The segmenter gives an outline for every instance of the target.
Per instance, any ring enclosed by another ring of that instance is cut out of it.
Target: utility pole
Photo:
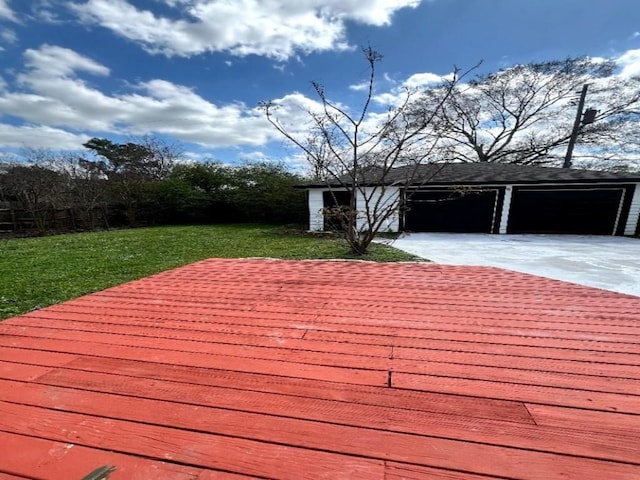
[[[588,88],[588,84],[584,84],[582,89],[577,112],[572,132],[564,161],[563,168],[570,168],[573,151],[577,138],[580,129],[583,112],[584,105]]]

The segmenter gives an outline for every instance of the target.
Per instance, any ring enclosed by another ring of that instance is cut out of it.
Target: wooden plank
[[[310,328],[314,329],[323,328],[327,328],[326,326],[324,327],[317,325],[301,324],[303,325],[298,325],[298,328]],[[305,337],[305,341],[308,337],[310,339],[314,339],[315,335],[314,331],[310,331]],[[359,329],[367,331],[371,329],[365,327],[356,327]],[[386,345],[392,344],[394,343],[391,339],[387,339]],[[426,341],[422,339],[418,341],[423,345],[428,344]],[[428,336],[433,332],[424,332],[424,336],[428,338]],[[466,345],[466,349],[475,348],[467,343]],[[417,335],[417,333],[411,330],[410,334]],[[287,322],[280,322],[280,328],[283,324],[287,324]],[[346,344],[346,348],[350,348],[353,346]],[[398,334],[402,334],[404,332],[398,331]],[[479,346],[475,349],[480,349],[483,347]],[[344,335],[344,332],[340,332],[340,335]],[[291,322],[288,322],[288,325],[291,326]],[[226,328],[223,323],[222,328]],[[344,330],[344,328],[339,328],[339,330]],[[254,322],[258,322],[258,320],[254,320]],[[397,337],[395,342],[398,342]],[[633,372],[637,369],[632,369]],[[588,352],[584,352],[585,355]],[[465,346],[463,344],[463,349]]]
[[[306,329],[297,328],[284,321],[278,321],[273,325],[263,319],[247,319],[246,323],[236,317],[232,318],[209,316],[205,319],[191,315],[177,314],[154,317],[144,316],[135,316],[130,313],[125,315],[91,314],[67,311],[55,311],[48,308],[28,314],[29,323],[33,319],[43,319],[61,322],[72,321],[80,321],[88,323],[152,326],[164,326],[171,328],[188,330],[192,329],[226,334],[249,335],[260,335],[290,338],[301,338],[306,334]]]
[[[577,292],[593,290],[583,287],[558,281],[491,267],[468,267],[439,265],[430,263],[400,264],[391,264],[359,263],[355,267],[353,262],[337,262],[317,260],[307,261],[291,261],[260,259],[208,259],[190,266],[154,276],[157,281],[167,280],[186,277],[203,282],[210,279],[222,278],[231,274],[242,277],[255,283],[272,283],[277,274],[284,270],[286,274],[281,283],[295,285],[305,280],[310,284],[323,285],[335,285],[336,280],[354,279],[354,284],[359,285],[355,280],[382,285],[381,276],[391,277],[395,281],[394,285],[399,288],[432,283],[446,289],[449,283],[462,287],[468,285],[472,279],[479,292],[487,292],[481,288],[488,284],[502,283],[506,280],[513,284],[515,289],[530,292],[539,288],[562,285],[566,286],[564,292],[569,295]],[[242,271],[236,273],[233,269]],[[263,273],[259,277],[256,273]]]
[[[144,330],[160,329],[179,334],[190,332],[214,334],[224,339],[229,338],[229,343],[233,343],[231,339],[240,338],[244,341],[255,341],[255,337],[278,340],[287,339],[300,339],[305,336],[306,330],[294,328],[276,328],[260,325],[237,325],[226,322],[218,323],[211,321],[200,321],[176,320],[171,318],[163,319],[153,319],[128,316],[122,317],[104,315],[98,316],[90,316],[74,313],[50,312],[46,310],[40,310],[38,316],[33,315],[29,317],[29,326],[34,326],[80,330],[102,331],[102,329],[113,328],[140,327]],[[113,333],[119,333],[116,329]]]
[[[530,403],[549,405],[566,406],[591,410],[598,410],[636,414],[640,414],[640,398],[632,395],[616,394],[558,388],[487,381],[462,378],[441,377],[430,375],[418,375],[406,373],[393,373],[392,385],[397,388],[475,396],[490,398],[515,400]]]
[[[459,304],[469,304],[503,308],[507,303],[516,301],[531,308],[548,309],[550,304],[561,306],[563,311],[569,306],[574,310],[585,312],[584,307],[601,312],[607,310],[631,312],[639,305],[637,298],[618,295],[606,295],[587,296],[578,303],[573,296],[558,294],[543,290],[533,294],[526,292],[511,293],[491,292],[490,296],[486,296],[486,291],[475,295],[460,295],[446,291],[415,289],[399,289],[389,285],[381,287],[373,286],[369,283],[365,289],[349,291],[348,300],[356,302],[366,302],[370,305],[371,299],[388,298],[388,304],[412,305],[419,309],[430,303]],[[300,288],[290,287],[285,289],[279,285],[260,284],[258,289],[249,290],[223,284],[210,282],[204,283],[191,280],[188,284],[157,284],[152,291],[141,285],[131,285],[126,288],[109,289],[95,294],[104,297],[122,297],[136,299],[156,300],[160,296],[163,300],[183,302],[213,303],[221,299],[225,301],[266,299],[284,302],[296,302],[303,301],[313,303],[335,299],[346,302],[343,286],[323,286],[322,290],[305,284]]]
[[[604,320],[613,320],[615,316],[620,321],[634,315],[640,301],[634,297],[620,295],[608,297],[595,294],[593,289],[584,289],[591,294],[578,303],[570,294],[556,299],[543,290],[538,291],[538,301],[531,301],[532,296],[515,291],[510,284],[507,295],[486,295],[487,289],[481,293],[466,295],[461,290],[460,295],[434,290],[429,286],[418,291],[415,286],[398,295],[380,288],[371,288],[370,280],[363,283],[355,293],[350,292],[349,298],[343,295],[343,291],[330,293],[332,288],[315,289],[307,282],[302,281],[300,285],[287,287],[286,291],[269,290],[270,286],[252,282],[239,283],[237,278],[231,278],[230,285],[239,285],[232,290],[219,288],[221,279],[212,279],[209,288],[201,288],[197,297],[191,292],[173,296],[166,289],[166,284],[148,280],[144,287],[134,290],[131,286],[127,288],[114,288],[96,295],[97,300],[107,304],[111,297],[122,298],[125,303],[154,304],[171,305],[177,303],[206,304],[210,306],[220,303],[232,307],[248,309],[258,303],[268,309],[277,303],[279,308],[286,306],[295,307],[296,304],[307,303],[313,308],[323,306],[331,310],[358,311],[375,306],[380,310],[393,310],[403,318],[407,318],[428,306],[432,307],[435,314],[455,304],[460,312],[491,315],[517,311],[521,315],[540,313],[545,316],[570,317],[586,317],[596,312],[600,315],[605,314]],[[164,293],[161,300],[154,294],[160,291]],[[186,280],[190,287],[192,280]],[[271,294],[262,294],[265,290]]]
[[[525,426],[495,421],[473,421],[441,415],[428,415],[411,412],[398,412],[394,409],[379,409],[372,424],[361,427],[339,424],[340,419],[348,418],[349,414],[367,420],[369,410],[343,404],[342,414],[337,417],[325,416],[324,422],[310,420],[171,402],[39,385],[29,385],[12,382],[0,382],[0,400],[95,416],[107,417],[243,438],[254,439],[286,445],[330,451],[364,457],[399,461],[416,464],[428,464],[433,458],[424,456],[437,442],[434,437],[545,451],[551,453],[572,455],[633,463],[640,463],[637,454],[640,441],[635,434],[612,438],[606,434],[597,435],[529,425]]]
[[[388,385],[388,371],[356,369],[288,362],[284,361],[247,358],[196,352],[178,352],[170,350],[143,348],[134,345],[125,346],[56,339],[49,339],[4,335],[5,344],[13,347],[29,349],[38,348],[49,351],[134,360],[143,359],[152,362],[254,373],[259,373],[298,378],[305,378],[366,385]]]
[[[538,425],[584,432],[605,432],[611,435],[618,435],[638,439],[638,432],[640,432],[640,416],[617,413],[574,409],[570,408],[537,404],[527,404],[527,408]]]
[[[436,376],[489,381],[525,385],[553,387],[567,389],[611,393],[640,396],[640,379],[617,378],[580,374],[550,372],[527,369],[503,367],[490,367],[479,365],[466,365],[437,362],[421,362],[419,368],[415,368],[415,363],[404,364],[399,361],[394,361],[393,372],[418,373],[425,373]]]
[[[530,417],[521,403],[491,400],[481,401],[467,397],[421,393],[417,392],[398,398],[394,391],[385,388],[361,386],[312,380],[282,377],[275,380],[270,376],[238,372],[233,372],[145,362],[96,357],[82,357],[71,363],[66,362],[69,357],[63,354],[61,360],[55,357],[49,352],[4,348],[1,352],[8,352],[11,358],[19,356],[31,362],[38,362],[37,357],[43,355],[44,364],[55,366],[65,364],[69,368],[107,373],[116,372],[124,375],[180,381],[188,383],[300,395],[318,398],[326,398],[357,403],[362,402],[375,405],[395,406],[403,408],[487,418],[495,418],[518,422],[531,422]],[[40,375],[50,369],[41,370],[37,369],[36,373]],[[45,362],[52,357],[55,361]]]
[[[11,327],[18,330],[22,328],[32,330],[37,333],[39,328],[54,330],[62,333],[68,331],[76,333],[85,332],[125,335],[129,337],[151,337],[155,339],[162,339],[206,342],[210,346],[237,345],[267,348],[274,347],[315,352],[334,353],[348,355],[382,357],[389,357],[391,352],[390,347],[377,345],[365,346],[357,348],[343,342],[331,342],[308,340],[300,340],[306,332],[301,330],[291,330],[297,335],[293,337],[290,332],[275,331],[270,329],[255,328],[251,334],[234,334],[212,331],[204,328],[200,325],[191,325],[186,329],[184,322],[175,322],[183,328],[173,328],[163,322],[152,325],[130,322],[128,318],[125,324],[117,324],[106,322],[91,322],[68,320],[62,322],[30,317],[28,327]]]
[[[474,334],[507,335],[519,337],[523,336],[544,339],[560,339],[611,342],[618,342],[637,343],[640,338],[640,334],[626,331],[616,332],[611,328],[601,326],[597,328],[586,327],[579,331],[562,329],[560,325],[537,325],[531,321],[516,322],[508,320],[495,320],[488,322],[480,322],[468,321],[462,317],[453,323],[436,323],[431,316],[419,325],[398,321],[394,318],[392,324],[388,322],[384,325],[358,324],[355,319],[342,319],[343,321],[326,322],[324,317],[320,316],[312,321],[306,323],[309,330],[350,333],[368,333],[382,335],[388,335],[409,338],[429,338],[430,333],[442,331],[446,333],[457,332],[463,334]]]
[[[451,284],[455,284],[462,297],[481,295],[487,291],[485,285],[498,285],[507,282],[512,285],[515,292],[534,298],[539,291],[544,298],[565,300],[583,292],[587,302],[595,296],[608,299],[620,298],[624,301],[635,297],[585,287],[568,283],[496,268],[491,269],[484,267],[484,271],[479,272],[483,268],[443,266],[438,270],[433,263],[427,268],[412,269],[410,265],[398,265],[395,274],[389,271],[389,265],[376,265],[368,270],[369,274],[375,272],[381,274],[367,277],[366,270],[363,266],[352,267],[341,265],[348,262],[327,262],[317,261],[307,267],[301,262],[289,262],[280,260],[275,262],[287,271],[285,276],[276,269],[271,269],[264,259],[255,261],[252,266],[256,272],[261,272],[266,278],[251,277],[235,271],[218,259],[213,260],[200,267],[196,264],[150,277],[154,284],[168,288],[178,288],[185,283],[174,280],[187,280],[202,288],[218,288],[223,291],[234,283],[226,281],[231,277],[241,278],[248,284],[274,288],[286,285],[288,290],[296,291],[302,284],[312,289],[325,288],[334,293],[338,286],[336,279],[346,280],[338,272],[344,269],[374,292],[387,288],[396,293],[420,291],[424,286],[429,286],[432,292],[452,295]],[[136,289],[142,284],[139,280],[116,288],[127,291]],[[251,262],[236,260],[232,262],[238,269],[245,270]],[[386,283],[380,275],[392,276],[396,283]],[[564,286],[564,290],[548,287],[555,287]],[[363,291],[358,289],[355,295]],[[499,289],[496,294],[501,295]]]
[[[400,396],[393,390],[388,388],[285,377],[275,377],[268,375],[190,367],[176,365],[96,357],[80,357],[75,361],[65,365],[66,369],[103,373],[115,373],[123,376],[162,380],[201,385],[297,396],[368,405],[391,406],[404,409],[507,421],[519,423],[534,423],[523,403],[423,392],[405,392]],[[0,352],[6,351],[13,355],[22,355],[28,351],[29,361],[39,365],[49,365],[50,352],[4,348]]]
[[[93,357],[83,357],[69,364],[65,368],[94,372],[207,386],[296,396],[367,405],[379,406],[460,416],[492,419],[517,423],[534,423],[523,403],[502,400],[480,399],[472,397],[405,391],[400,396],[396,390],[385,387],[357,385],[307,379],[291,378],[241,372],[235,372],[134,361]]]
[[[373,346],[359,349],[359,355],[326,351],[322,352],[286,348],[217,343],[210,338],[207,340],[203,337],[200,341],[135,335],[126,335],[111,333],[64,330],[49,328],[20,327],[0,324],[0,333],[4,333],[7,337],[20,336],[38,338],[49,341],[54,340],[64,340],[80,342],[97,346],[104,345],[130,346],[158,350],[167,350],[183,352],[206,353],[213,355],[246,359],[259,359],[317,366],[329,366],[353,369],[370,370],[388,370],[388,360],[391,355],[391,347],[381,347]]]
[[[350,343],[338,342],[314,341],[314,332],[309,332],[303,341],[273,336],[262,339],[251,336],[222,335],[191,331],[187,332],[156,327],[130,326],[121,326],[109,324],[101,324],[92,328],[91,324],[79,322],[70,322],[69,328],[79,324],[94,332],[107,332],[111,334],[150,336],[169,339],[179,338],[183,341],[207,341],[210,345],[227,342],[231,345],[239,344],[259,347],[272,346],[285,346],[289,349],[359,355],[388,357],[390,352],[388,345],[392,344],[393,340],[385,337],[388,343],[384,346],[372,345],[355,348]],[[506,345],[498,343],[462,342],[429,339],[419,341],[430,350],[452,350],[462,352],[489,354],[528,356],[544,358],[566,359],[591,362],[594,352],[590,350],[561,349],[522,345]],[[632,365],[640,363],[639,347],[629,344],[625,350],[629,353],[611,352],[599,354],[600,360],[605,363],[623,363]],[[37,329],[30,331],[35,327],[50,328],[56,325],[43,320],[31,319],[28,327],[6,325],[5,329],[7,333],[39,335]],[[394,358],[422,359],[430,355],[422,350],[426,349],[394,347]],[[86,330],[79,330],[71,333],[79,335]],[[56,336],[44,333],[49,339]],[[65,335],[61,332],[56,334],[59,337]],[[64,329],[68,327],[65,322]]]
[[[640,328],[624,326],[609,326],[595,320],[591,326],[588,322],[570,324],[539,322],[540,316],[516,320],[503,317],[491,317],[479,320],[453,314],[444,321],[439,322],[437,317],[430,312],[428,318],[423,314],[413,321],[402,320],[394,315],[382,315],[377,318],[375,312],[364,312],[359,317],[347,316],[338,311],[333,315],[313,315],[302,312],[294,315],[268,312],[253,312],[217,309],[202,309],[196,312],[184,310],[179,308],[150,310],[146,309],[120,308],[117,304],[97,308],[90,303],[80,306],[70,302],[46,308],[49,314],[53,312],[80,315],[87,317],[106,315],[119,318],[176,319],[201,322],[211,320],[231,324],[266,325],[282,328],[301,326],[307,329],[361,333],[371,333],[390,334],[411,337],[419,337],[433,329],[455,330],[472,333],[499,333],[520,336],[524,334],[544,338],[564,337],[574,339],[610,341],[637,342],[640,335]],[[389,327],[389,317],[393,318],[393,327]],[[28,317],[30,313],[20,318]]]
[[[422,349],[422,360],[393,359],[390,363],[392,370],[396,371],[421,374],[431,374],[434,368],[438,368],[436,364],[457,364],[471,369],[475,366],[497,367],[501,368],[523,370],[533,370],[543,372],[551,372],[619,378],[640,379],[640,370],[637,366],[615,363],[606,363],[582,361],[576,361],[569,358],[565,359],[551,359],[532,357],[492,355],[465,352],[430,350]]]
[[[440,296],[448,296],[455,299],[480,297],[487,293],[486,287],[470,277],[464,282],[460,281],[460,275],[466,273],[471,267],[464,267],[453,270],[449,266],[436,274],[422,269],[417,271],[418,275],[411,280],[397,283],[385,282],[383,278],[362,278],[365,289],[353,289],[350,298],[366,298],[367,293],[376,298],[384,294],[390,294],[394,298],[402,298],[406,296],[409,300],[419,300],[423,297]],[[588,304],[596,304],[599,299],[614,305],[616,301],[629,302],[637,301],[636,297],[566,283],[514,272],[509,276],[501,276],[503,270],[493,269],[492,279],[499,279],[498,284],[507,281],[514,286],[514,293],[532,303],[543,304],[547,301],[566,302],[574,298],[576,294],[583,293],[581,300]],[[302,291],[312,294],[323,293],[340,296],[343,292],[337,282],[317,282],[317,268],[310,273],[316,274],[303,276],[298,283],[288,282],[284,277],[278,282],[261,282],[257,279],[246,279],[254,285],[259,285],[266,291],[272,291],[284,294],[290,294]],[[234,291],[234,284],[221,281],[219,277],[210,274],[211,271],[225,270],[224,266],[211,263],[203,267],[201,277],[189,277],[189,285],[194,285],[194,291],[214,291],[221,294]],[[154,283],[167,291],[190,292],[186,283],[171,281],[180,276],[177,268],[171,276],[166,272],[153,278]],[[139,282],[131,282],[123,286],[116,287],[110,290],[138,292],[144,285]],[[514,298],[510,291],[495,290],[487,301],[494,298],[503,299]],[[443,279],[443,275],[457,277],[455,294],[445,283],[440,283]],[[517,288],[512,279],[520,280],[527,279],[523,288]],[[562,285],[564,290],[548,287]],[[427,291],[423,287],[425,283],[430,287]],[[328,268],[335,270],[337,268],[329,265]],[[409,268],[401,267],[405,272]],[[324,268],[319,261],[319,268]],[[285,283],[287,288],[282,288]]]
[[[292,479],[345,478],[361,479],[384,478],[384,462],[293,447],[198,432],[91,416],[2,402],[0,402],[0,430],[20,435],[36,436],[54,441],[158,459],[166,459],[178,464],[270,478]]]
[[[59,367],[65,365],[74,360],[81,358],[79,355],[33,350],[14,348],[3,345],[0,349],[0,361],[15,363],[55,367]]]
[[[1,470],[0,473],[0,480],[16,480],[20,479],[20,480],[33,478],[34,477],[29,477],[19,476],[2,472]],[[0,466],[0,469],[2,469],[2,466]]]
[[[114,480],[138,479],[177,480],[215,479],[220,480],[239,480],[250,477],[217,471],[207,471],[197,468],[108,451],[85,447],[72,442],[44,439],[7,432],[0,430],[0,445],[5,446],[0,469],[6,473],[0,473],[0,478],[34,478],[46,480],[79,480],[100,466],[113,465],[118,469],[110,476]]]
[[[35,434],[55,441],[122,451],[154,458],[169,458],[174,462],[264,477],[290,479],[304,478],[315,479],[322,475],[326,478],[383,478],[386,462],[311,450],[189,431],[70,413],[0,402],[0,430],[19,434]],[[428,466],[447,468],[454,466],[461,470],[489,475],[504,475],[509,477],[535,480],[561,477],[569,472],[596,474],[601,478],[620,478],[638,472],[638,466],[522,450],[440,439],[423,438],[422,454]],[[282,469],[284,461],[288,469]]]
[[[530,304],[519,300],[517,295],[512,295],[511,298],[491,305],[484,305],[480,296],[465,302],[459,298],[438,300],[432,297],[429,301],[412,304],[408,302],[401,296],[395,302],[392,297],[385,301],[386,296],[378,297],[370,295],[367,301],[361,302],[344,300],[345,296],[341,295],[332,297],[321,297],[327,301],[321,305],[311,303],[310,313],[320,313],[323,308],[328,311],[340,311],[350,314],[367,310],[396,315],[402,319],[410,319],[424,311],[427,307],[437,315],[441,314],[446,316],[453,306],[458,314],[462,316],[498,317],[515,315],[520,316],[533,315],[568,319],[572,317],[588,317],[594,314],[605,314],[618,316],[620,320],[632,318],[640,301],[636,301],[623,306],[614,305],[609,307],[597,305],[590,306],[583,305],[573,299],[563,302],[553,302],[549,301],[543,306]],[[297,312],[296,302],[285,303],[278,301],[259,302],[254,309],[260,311]],[[366,292],[366,284],[362,288]]]
[[[53,367],[45,367],[12,362],[0,361],[0,378],[13,380],[26,381],[33,380],[55,369]]]
[[[600,363],[612,363],[620,365],[629,365],[640,366],[640,348],[633,353],[607,352],[600,352],[573,350],[520,346],[485,344],[477,345],[466,342],[446,342],[443,346],[436,341],[434,348],[430,344],[422,348],[416,348],[394,347],[394,358],[412,360],[429,360],[432,350],[444,350],[465,352],[496,356],[507,356],[528,357],[557,360],[568,360],[592,363],[596,354]]]
[[[599,352],[637,353],[640,348],[640,335],[635,342],[617,342],[605,340],[591,340],[528,336],[523,331],[519,336],[513,335],[489,334],[478,332],[461,332],[453,330],[424,330],[422,336],[406,337],[394,335],[394,329],[390,329],[386,335],[375,334],[309,330],[305,335],[305,340],[313,340],[329,342],[343,342],[351,344],[378,345],[392,345],[396,347],[441,349],[452,350],[462,348],[468,351],[478,351],[483,349],[487,346],[492,347],[503,346],[507,348],[516,347],[527,347],[533,351],[538,348]]]
[[[458,312],[455,305],[451,305],[447,311],[439,312],[431,312],[428,306],[420,312],[408,318],[393,313],[384,315],[369,311],[348,313],[338,310],[334,312],[324,311],[314,317],[308,310],[306,315],[312,317],[315,322],[332,324],[330,323],[382,326],[388,326],[390,317],[397,328],[418,329],[432,328],[442,325],[449,329],[457,326],[479,331],[519,332],[523,329],[529,329],[537,331],[549,331],[555,335],[559,333],[563,335],[602,334],[611,334],[630,335],[637,337],[640,333],[640,327],[634,325],[631,321],[622,326],[614,325],[608,325],[601,320],[599,324],[597,319],[582,319],[578,322],[574,319],[555,318],[551,319],[540,314],[536,315],[523,315],[515,313],[507,314],[496,314],[484,316]],[[265,316],[268,312],[256,311],[256,316]],[[428,317],[424,312],[429,312]]]
[[[371,458],[390,459],[415,463],[423,463],[429,460],[425,455],[430,446],[430,440],[406,434],[286,418],[180,404],[93,393],[84,391],[28,385],[2,383],[2,387],[10,387],[10,390],[2,390],[2,401],[21,402],[21,398],[29,398],[29,404],[95,416],[104,416],[177,428],[244,438],[250,438],[272,443],[330,451]]]
[[[293,392],[287,395],[274,392],[265,392],[213,386],[206,386],[152,379],[88,372],[65,370],[58,370],[37,380],[42,384],[124,395],[140,397],[149,397],[155,399],[279,416],[320,421],[330,419],[334,422],[355,426],[366,426],[373,421],[376,428],[388,429],[389,407],[298,396]],[[406,409],[408,415],[417,415],[420,411]],[[356,406],[360,415],[353,415]],[[274,387],[278,386],[277,379],[273,379]],[[459,413],[466,416],[467,412],[463,410]],[[426,416],[436,414],[426,411]],[[450,409],[451,417],[455,414]]]
[[[516,306],[510,310],[479,312],[471,306],[466,310],[454,304],[444,306],[439,310],[430,305],[415,309],[415,313],[403,314],[387,306],[383,309],[376,309],[374,305],[360,309],[330,308],[322,304],[318,305],[297,302],[288,308],[277,301],[271,304],[239,305],[237,309],[230,305],[209,306],[198,304],[182,305],[178,303],[158,305],[157,302],[139,303],[127,300],[96,302],[86,296],[66,304],[63,308],[90,313],[110,312],[112,314],[125,311],[133,314],[154,316],[163,313],[178,313],[195,315],[246,316],[250,312],[252,316],[278,318],[284,315],[299,320],[314,319],[323,323],[347,323],[377,325],[387,325],[390,316],[397,325],[409,328],[424,328],[426,319],[424,311],[429,311],[428,322],[433,323],[478,325],[498,327],[504,323],[564,331],[589,332],[609,332],[636,335],[640,334],[640,328],[633,321],[635,315],[629,314],[627,320],[616,317],[617,324],[609,324],[602,316],[602,312],[592,317],[583,316],[578,319],[567,316],[566,312],[562,315],[549,315],[537,309],[530,314],[521,314],[522,308]]]
[[[490,480],[500,478],[495,476],[490,476],[480,475],[464,472],[440,469],[433,468],[414,465],[403,464],[395,462],[387,462],[385,470],[385,480],[422,480],[426,479],[443,480]]]
[[[543,306],[522,302],[515,295],[507,300],[488,305],[479,297],[466,302],[462,301],[458,298],[440,299],[432,298],[428,301],[412,304],[406,301],[401,297],[395,303],[392,298],[385,302],[384,297],[371,297],[366,301],[361,302],[353,301],[344,301],[341,297],[335,296],[322,306],[312,304],[309,312],[314,313],[337,311],[348,313],[370,310],[396,315],[402,319],[414,318],[427,308],[435,314],[446,315],[454,307],[457,314],[462,316],[481,317],[493,316],[497,317],[510,316],[535,315],[539,317],[563,319],[567,320],[571,317],[587,317],[596,313],[601,314],[605,312],[620,317],[618,321],[629,319],[635,314],[634,309],[640,305],[640,301],[622,307],[618,306],[607,307],[598,305],[587,306],[573,300],[558,305],[548,302]],[[257,304],[254,310],[259,311],[297,312],[296,307],[297,302],[293,302],[288,306],[279,301],[264,301]]]
[[[425,369],[439,374],[437,375],[450,374],[467,375],[473,370],[475,379],[485,378],[480,373],[488,370],[479,367],[475,367],[471,370],[469,366],[458,366],[454,365],[438,364]],[[518,373],[505,370],[503,374],[500,369],[488,369],[494,379],[500,379],[500,376],[504,374],[505,381],[508,380],[509,375],[514,375],[513,381],[519,381],[523,378],[526,379],[526,373],[533,379],[530,381],[536,381],[536,375],[540,375],[541,381],[536,384],[545,384],[549,378],[553,378],[552,374],[546,374],[543,372],[522,372]],[[75,363],[75,368],[91,368],[92,362],[94,370],[96,368],[108,371],[113,368],[120,368],[129,366],[124,362],[120,362],[108,361],[105,365],[104,360],[98,359],[83,359],[80,364]],[[583,376],[576,376],[566,375],[559,378],[562,382],[567,378],[575,383],[574,388],[587,388],[586,381],[592,377],[585,377],[585,385],[581,387],[580,382]],[[156,367],[143,369],[140,375],[150,375],[152,369],[157,369],[157,365]],[[183,369],[176,375],[180,376],[189,375],[189,369]],[[611,385],[615,385],[614,379],[609,379],[603,378],[604,385],[606,386],[608,381]],[[624,393],[624,382],[618,386],[618,390]],[[237,377],[227,381],[232,384],[238,381]],[[327,389],[327,385],[322,385],[321,390]],[[453,367],[451,371],[446,371],[446,367]],[[200,373],[197,377],[202,377],[206,373]],[[192,381],[198,381],[195,377]],[[38,371],[39,375],[43,371]],[[220,376],[219,372],[216,377]]]

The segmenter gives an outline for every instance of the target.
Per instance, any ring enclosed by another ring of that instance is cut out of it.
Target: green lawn
[[[211,257],[239,258],[244,257],[266,257],[288,259],[309,259],[352,258],[345,244],[337,240],[286,231],[278,227],[250,225],[217,225],[213,226],[188,226],[147,228],[63,235],[37,238],[0,240],[0,319],[9,317],[93,292],[128,281]],[[376,244],[371,247],[371,254],[359,259],[379,261],[396,261],[417,260],[412,256],[390,247]]]

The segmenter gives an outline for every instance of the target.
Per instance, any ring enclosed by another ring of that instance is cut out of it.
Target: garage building
[[[396,168],[386,175],[383,202],[399,200],[395,214],[387,221],[383,230],[392,231],[481,233],[534,233],[620,235],[635,235],[639,234],[640,200],[640,175],[571,169],[505,164],[477,163],[473,164],[430,164],[420,166],[408,187],[405,180],[410,173],[407,167]],[[310,230],[319,231],[331,228],[331,220],[324,217],[325,208],[337,203],[349,205],[350,194],[338,184],[312,183],[301,186],[308,190]],[[364,195],[380,195],[372,173],[363,177],[355,208],[362,210]]]

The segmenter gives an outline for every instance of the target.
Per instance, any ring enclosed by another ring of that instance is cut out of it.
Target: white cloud
[[[390,74],[386,72],[383,75],[383,80],[389,83],[390,84],[394,85],[396,84],[396,80],[392,78]]]
[[[321,103],[298,92],[288,94],[281,98],[273,100],[273,105],[276,107],[274,111],[279,119],[293,131],[306,131],[308,125],[311,120],[309,116],[309,112],[322,113],[323,108]],[[346,106],[338,104],[338,106],[348,109]]]
[[[442,82],[447,78],[433,73],[425,72],[427,73],[420,73],[414,74],[407,78],[403,83],[404,86],[408,88],[416,88],[420,87],[433,86],[438,84]]]
[[[108,68],[72,50],[66,48],[45,44],[36,50],[31,49],[26,50],[24,55],[25,59],[25,64],[30,71],[28,77],[41,76],[61,77],[72,75],[76,72],[86,72],[95,75],[108,76],[110,72]]]
[[[15,44],[18,38],[16,33],[14,30],[8,29],[4,28],[6,29],[0,29],[0,39],[3,43],[8,44]]]
[[[176,139],[209,147],[222,147],[242,145],[263,145],[277,134],[266,120],[263,112],[240,103],[218,106],[204,99],[190,88],[160,79],[153,79],[132,84],[124,93],[108,94],[91,85],[82,75],[105,76],[111,75],[108,68],[72,50],[49,45],[25,51],[25,69],[16,76],[21,89],[7,88],[0,92],[0,114],[15,117],[34,127],[23,127],[24,131],[35,133],[47,128],[43,136],[52,141],[61,140],[67,146],[77,138],[85,138],[77,132],[91,132],[98,136],[107,133],[140,135],[150,133],[166,134]],[[0,144],[11,145],[22,140],[10,140],[8,134]],[[12,133],[17,127],[4,126]],[[64,128],[74,133],[64,135]]]
[[[34,148],[42,148],[60,150],[76,150],[80,148],[82,144],[89,140],[91,136],[71,133],[64,130],[45,126],[31,125],[17,126],[0,123],[0,145],[4,147],[17,148],[25,147]]]
[[[265,153],[261,151],[253,151],[242,152],[238,155],[240,160],[246,162],[266,162],[272,159]]]
[[[404,80],[400,82],[393,80],[388,76],[384,76],[384,80],[392,83],[393,87],[389,91],[376,94],[372,98],[377,104],[385,106],[397,106],[403,103],[409,95],[423,87],[428,87],[435,86],[449,79],[453,79],[452,74],[444,75],[445,76],[427,72],[412,74]]]
[[[364,91],[368,90],[369,86],[369,82],[362,82],[357,84],[353,84],[349,86],[349,89],[355,91]]]
[[[59,4],[58,6],[54,0],[31,0],[31,14],[40,22],[52,24],[59,24],[64,23],[60,16],[61,9]]]
[[[125,0],[88,0],[83,3],[73,3],[69,6],[85,23],[104,27],[123,37],[140,44],[150,53],[171,56],[189,56],[209,52],[225,52],[240,56],[255,54],[283,60],[293,57],[298,52],[307,53],[316,51],[343,50],[351,48],[345,38],[346,21],[352,21],[375,26],[389,25],[396,10],[417,7],[422,0],[372,0],[365,2],[361,0],[233,0],[163,0],[176,11],[173,18],[159,16],[152,11],[140,9]]]
[[[624,78],[628,78],[636,76],[640,76],[640,49],[633,50],[629,50],[617,58],[615,59],[617,63],[621,68],[620,76]]]
[[[8,19],[9,20],[13,21],[17,21],[16,15],[15,14],[10,7],[7,1],[8,0],[0,0],[0,18]]]
[[[374,95],[373,99],[377,104],[385,106],[395,106],[401,104],[401,96],[400,92],[396,89],[392,92],[386,92]],[[406,95],[406,93],[403,94]]]

